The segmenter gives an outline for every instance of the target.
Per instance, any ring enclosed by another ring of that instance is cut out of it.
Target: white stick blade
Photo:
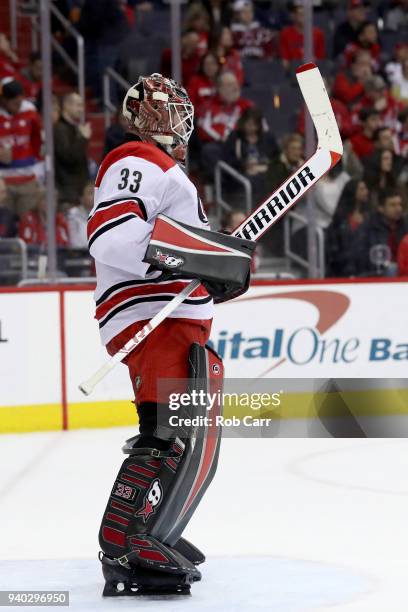
[[[340,155],[343,153],[343,146],[337,123],[325,85],[319,69],[315,64],[310,63],[299,67],[296,74],[299,85],[307,107],[312,118],[318,137],[318,147],[324,148]]]

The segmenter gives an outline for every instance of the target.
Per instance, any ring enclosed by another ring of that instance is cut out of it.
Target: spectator
[[[375,75],[365,81],[364,88],[364,93],[361,99],[352,107],[353,121],[358,124],[359,115],[362,109],[373,109],[379,112],[380,118],[382,124],[389,127],[393,130],[397,129],[398,116],[404,106],[392,97],[386,86],[384,79],[380,75]]]
[[[304,162],[303,155],[303,138],[298,134],[294,133],[286,136],[283,141],[282,146],[282,153],[270,161],[267,173],[267,183],[268,191],[271,192],[284,182],[287,177],[294,173],[297,169],[301,167]]]
[[[303,35],[304,19],[303,1],[299,0],[298,1],[289,3],[289,9],[290,15],[293,25],[284,27],[280,36],[280,56],[286,69],[290,68],[290,62],[295,61],[301,61],[304,56],[304,39]],[[313,32],[314,55],[317,60],[324,59],[326,56],[324,34],[318,27],[314,27]]]
[[[316,227],[325,231],[332,221],[335,212],[344,187],[350,181],[350,175],[343,170],[342,161],[332,168],[326,175],[319,180],[311,194],[314,207],[314,215]],[[307,260],[307,224],[295,220],[292,225],[292,230],[293,236],[292,241],[295,253]],[[307,219],[307,204],[304,200],[297,205],[296,212]]]
[[[116,111],[115,122],[107,129],[105,134],[104,155],[105,156],[112,150],[125,142],[127,127],[128,129],[128,124],[127,120],[123,115],[121,104]]]
[[[265,28],[255,19],[253,3],[249,0],[236,0],[233,6],[236,14],[236,21],[232,22],[231,29],[233,35],[235,47],[238,49],[242,57],[251,57],[263,59],[272,56],[273,50],[272,42],[273,38],[271,31]]]
[[[27,244],[36,245],[42,247],[47,247],[47,212],[46,193],[44,187],[39,187],[33,200],[34,204],[31,209],[21,217],[19,228],[19,237],[24,240]],[[57,246],[64,247],[68,246],[69,240],[68,225],[62,213],[57,212],[55,221],[56,237]]]
[[[375,151],[372,156],[365,161],[365,171],[364,178],[369,188],[372,192],[376,200],[380,192],[388,189],[395,188],[401,183],[400,178],[402,167],[402,159],[389,149]]]
[[[278,154],[278,148],[275,140],[272,134],[264,129],[262,114],[257,108],[248,108],[242,115],[237,124],[236,128],[229,136],[224,146],[222,157],[226,162],[243,174],[251,181],[254,201],[256,202],[264,196],[266,192],[266,179],[265,179],[269,161]]]
[[[200,4],[191,4],[188,10],[184,23],[184,30],[187,31],[196,32],[200,38],[197,46],[197,52],[200,58],[204,56],[208,49],[210,25],[210,18],[206,9]]]
[[[404,158],[408,158],[408,108],[400,113],[399,118],[398,143],[398,149],[400,153]]]
[[[395,154],[397,147],[395,136],[393,132],[389,127],[383,126],[378,129],[375,133],[374,138],[374,144],[376,150],[387,150],[391,151]]]
[[[401,71],[394,73],[391,80],[392,88],[392,94],[393,98],[402,102],[406,105],[408,104],[408,57],[401,62]]]
[[[37,189],[37,182],[35,174],[37,162],[40,158],[41,140],[41,119],[37,111],[32,103],[24,99],[22,83],[11,78],[6,78],[1,82],[0,105],[0,177],[5,180],[8,190],[12,210],[19,215],[27,211],[32,204],[32,198]]]
[[[360,112],[359,118],[362,125],[361,130],[352,136],[350,140],[354,152],[360,160],[371,155],[374,151],[376,130],[380,127],[381,123],[380,115],[378,111],[374,109],[362,109]]]
[[[191,79],[198,72],[200,64],[200,54],[199,49],[200,41],[200,37],[198,33],[190,30],[183,33],[181,37],[182,80],[182,82],[184,87],[188,87]],[[171,62],[172,52],[170,47],[163,50],[161,58],[161,74],[168,77],[172,77],[172,66]]]
[[[14,79],[18,78],[21,65],[19,61],[18,57],[12,49],[11,45],[9,40],[5,34],[0,32],[0,80],[8,77]]]
[[[94,205],[94,184],[90,182],[85,185],[81,198],[80,204],[71,208],[67,214],[67,220],[69,232],[69,245],[73,248],[88,249],[87,226],[88,217]]]
[[[349,105],[358,101],[364,95],[364,82],[373,75],[372,71],[370,55],[364,51],[360,51],[354,57],[350,67],[345,67],[336,74],[333,90],[333,95],[345,104]]]
[[[349,0],[347,6],[346,20],[338,24],[334,33],[333,48],[333,56],[336,57],[340,55],[350,43],[355,43],[357,40],[357,32],[362,23],[366,22],[367,12],[367,6],[364,0]]]
[[[39,96],[42,85],[42,63],[41,54],[37,52],[33,52],[30,56],[28,65],[21,70],[22,82],[26,97],[35,104]]]
[[[388,30],[392,30],[396,31],[401,30],[406,30],[408,27],[408,0],[398,0],[397,5],[388,12],[385,21],[386,27]]]
[[[405,59],[408,59],[408,42],[400,42],[395,45],[393,52],[393,59],[386,64],[384,70],[388,81],[392,84],[400,79],[402,75],[402,64]]]
[[[361,180],[351,180],[344,187],[341,195],[332,221],[327,230],[326,239],[327,267],[327,276],[342,277],[352,276],[355,272],[354,261],[352,255],[357,230],[370,213],[370,204],[369,191],[365,182]]]
[[[217,84],[217,94],[208,104],[204,112],[198,117],[199,137],[202,144],[202,160],[204,168],[209,172],[211,176],[217,161],[221,158],[222,150],[222,145],[227,139],[230,134],[235,128],[238,121],[241,116],[246,109],[253,105],[249,100],[242,98],[239,84],[234,74],[230,72],[225,72],[220,75]]]
[[[338,205],[341,196],[345,186],[350,180],[349,174],[345,172],[340,161],[321,179],[317,183],[312,193],[315,205],[315,209],[316,225],[324,230],[330,225]]]
[[[368,217],[360,226],[357,231],[353,252],[354,264],[358,275],[379,273],[381,267],[376,263],[373,251],[373,247],[382,246],[389,254],[390,260],[396,270],[397,255],[399,244],[404,236],[407,232],[408,227],[403,215],[403,200],[401,194],[398,190],[388,190],[381,193],[377,206],[377,210],[371,213]]]
[[[17,236],[17,227],[18,217],[9,207],[7,187],[5,181],[2,179],[0,179],[0,238],[11,238]]]
[[[351,64],[356,53],[362,50],[367,50],[370,54],[373,71],[375,72],[379,69],[381,48],[378,42],[378,31],[375,24],[367,21],[360,25],[357,34],[357,41],[348,45],[345,50],[344,55],[346,66]]]
[[[72,205],[78,201],[85,185],[89,180],[87,153],[88,142],[91,136],[91,127],[89,123],[82,123],[83,102],[79,94],[72,92],[65,95],[62,102],[62,112],[60,120],[54,125],[55,171],[56,183],[61,202]]]
[[[198,74],[192,77],[189,84],[188,91],[190,99],[194,106],[196,112],[200,112],[203,107],[216,93],[216,83],[220,70],[218,59],[214,54],[210,52],[203,57],[200,64],[200,68]]]
[[[244,81],[244,73],[239,52],[235,49],[233,37],[232,33],[229,27],[223,27],[220,33],[215,38],[210,47],[217,57],[222,70],[234,73],[240,85],[242,85]]]

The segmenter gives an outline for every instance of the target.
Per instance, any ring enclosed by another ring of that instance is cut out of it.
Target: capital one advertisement
[[[242,298],[217,306],[211,336],[211,343],[224,360],[227,376],[232,377],[365,377],[406,377],[408,361],[408,297],[407,284],[403,282],[348,282],[350,283],[267,285],[255,286]]]

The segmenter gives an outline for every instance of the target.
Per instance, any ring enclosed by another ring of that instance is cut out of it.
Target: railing
[[[104,115],[105,131],[110,127],[111,123],[112,114],[116,113],[117,105],[111,100],[111,80],[125,90],[130,88],[131,84],[113,69],[109,67],[105,72],[103,78],[103,97]]]
[[[217,205],[217,213],[223,209],[227,211],[233,210],[232,208],[224,198],[222,191],[222,176],[224,173],[233,179],[244,188],[245,196],[245,210],[247,215],[249,215],[252,209],[252,186],[250,181],[244,176],[224,161],[219,161],[216,166],[214,175],[215,181],[215,198]]]
[[[309,270],[309,261],[293,251],[291,248],[291,222],[295,221],[299,223],[301,228],[307,227],[308,223],[307,219],[298,213],[293,211],[291,211],[286,214],[284,222],[284,252],[286,257],[290,260],[306,270]],[[317,278],[325,278],[325,241],[323,229],[320,227],[316,227],[317,260],[316,273]]]

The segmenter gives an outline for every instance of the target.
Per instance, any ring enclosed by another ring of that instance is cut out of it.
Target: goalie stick
[[[285,214],[306,192],[313,185],[329,171],[341,158],[343,151],[343,146],[334,113],[320,72],[316,65],[312,63],[308,63],[299,67],[295,73],[307,108],[310,114],[317,133],[317,150],[310,158],[235,229],[232,235],[253,240],[257,240]],[[200,285],[200,280],[193,280],[156,315],[91,377],[79,385],[79,389],[86,395],[90,394],[96,385],[121,361],[131,352]]]

